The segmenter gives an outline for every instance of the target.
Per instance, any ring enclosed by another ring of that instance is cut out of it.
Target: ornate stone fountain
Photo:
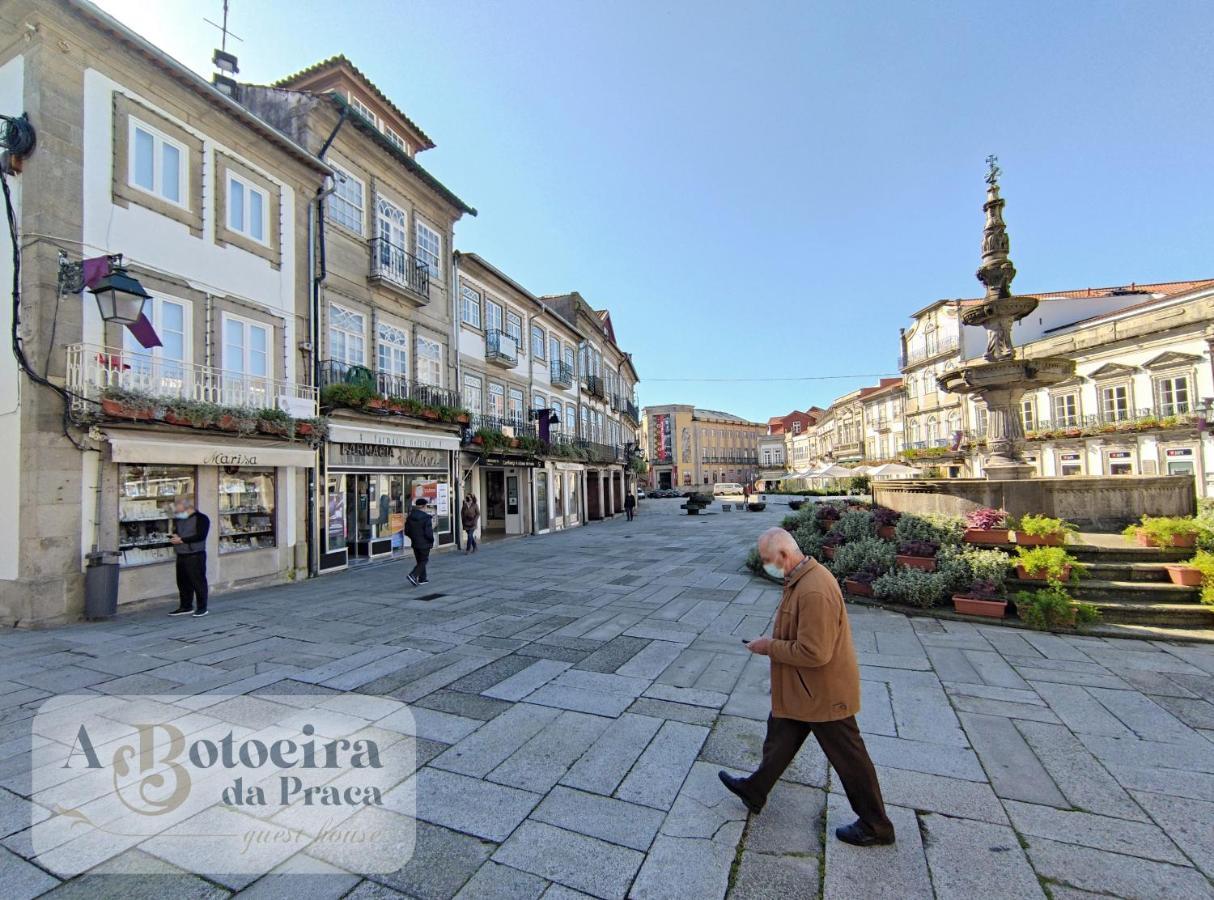
[[[1074,361],[1060,357],[1017,359],[1012,343],[1012,326],[1037,308],[1038,301],[1035,297],[1013,295],[1010,288],[1017,271],[1009,257],[1009,240],[1003,218],[1004,201],[999,194],[997,159],[992,156],[987,158],[988,166],[982,260],[976,276],[986,287],[986,294],[981,303],[963,307],[960,318],[964,325],[983,327],[989,333],[983,363],[970,365],[946,372],[937,379],[940,388],[949,393],[977,395],[988,411],[986,435],[988,454],[984,467],[988,479],[1005,480],[1029,478],[1034,468],[1024,462],[1020,452],[1024,436],[1021,412],[1022,398],[1026,391],[1059,383],[1073,376],[1075,367]]]

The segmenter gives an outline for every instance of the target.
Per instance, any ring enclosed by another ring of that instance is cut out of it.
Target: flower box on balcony
[[[189,418],[169,408],[165,412],[161,420],[170,425],[185,427],[195,427],[195,422]]]
[[[418,414],[422,418],[429,421],[438,421],[441,417],[438,411],[429,407],[423,407]]]
[[[456,415],[454,420],[456,423],[466,425],[470,423],[471,417],[469,413],[465,412]]]
[[[151,404],[133,400],[109,398],[103,398],[101,402],[104,414],[111,417],[138,420],[150,420],[155,418],[155,410]]]
[[[257,426],[258,431],[264,434],[276,436],[286,436],[288,432],[288,426],[286,423],[264,419],[258,419]]]

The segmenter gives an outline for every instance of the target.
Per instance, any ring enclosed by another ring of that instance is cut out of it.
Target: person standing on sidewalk
[[[461,523],[466,535],[465,553],[475,552],[478,548],[475,534],[479,524],[480,512],[477,500],[474,494],[469,493],[465,498],[461,507]]]
[[[624,502],[624,507],[626,514],[627,521],[632,521],[634,517],[636,504],[636,498],[633,492],[628,492],[625,497]]]
[[[760,813],[773,787],[811,733],[840,779],[858,821],[835,829],[838,840],[862,847],[895,843],[895,830],[886,813],[877,776],[854,717],[860,708],[860,677],[848,618],[838,583],[828,570],[803,554],[790,534],[779,527],[762,533],[757,546],[767,574],[784,579],[784,593],[776,612],[772,637],[760,637],[745,644],[752,653],[768,656],[771,662],[771,709],[759,769],[744,779],[719,771],[720,781],[743,801],[750,813]]]
[[[410,541],[415,560],[415,566],[408,576],[412,584],[416,586],[428,583],[426,567],[431,550],[434,544],[434,536],[431,517],[425,510],[427,503],[426,498],[418,498],[406,519],[404,530],[405,535]]]
[[[210,525],[210,519],[196,509],[192,495],[181,495],[174,499],[174,534],[169,538],[176,555],[176,580],[179,592],[179,607],[170,613],[171,616],[185,616],[202,617],[208,614],[207,552],[206,548]]]

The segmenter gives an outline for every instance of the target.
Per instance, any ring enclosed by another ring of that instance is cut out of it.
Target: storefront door
[[[485,510],[486,528],[491,529],[504,529],[506,516],[505,493],[505,473],[501,470],[485,469]]]
[[[538,471],[536,475],[535,506],[536,527],[537,531],[546,531],[549,527],[548,490],[548,472]]]
[[[505,476],[506,491],[505,504],[506,534],[523,534],[522,523],[523,519],[520,498],[520,476],[512,472]]]

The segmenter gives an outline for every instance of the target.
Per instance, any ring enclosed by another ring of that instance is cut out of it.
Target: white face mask
[[[764,563],[763,568],[764,570],[770,577],[781,580],[785,579],[785,574],[784,570],[774,563]]]
[[[174,514],[174,518],[179,520],[183,520],[189,517],[190,513],[185,511],[176,511]]]

